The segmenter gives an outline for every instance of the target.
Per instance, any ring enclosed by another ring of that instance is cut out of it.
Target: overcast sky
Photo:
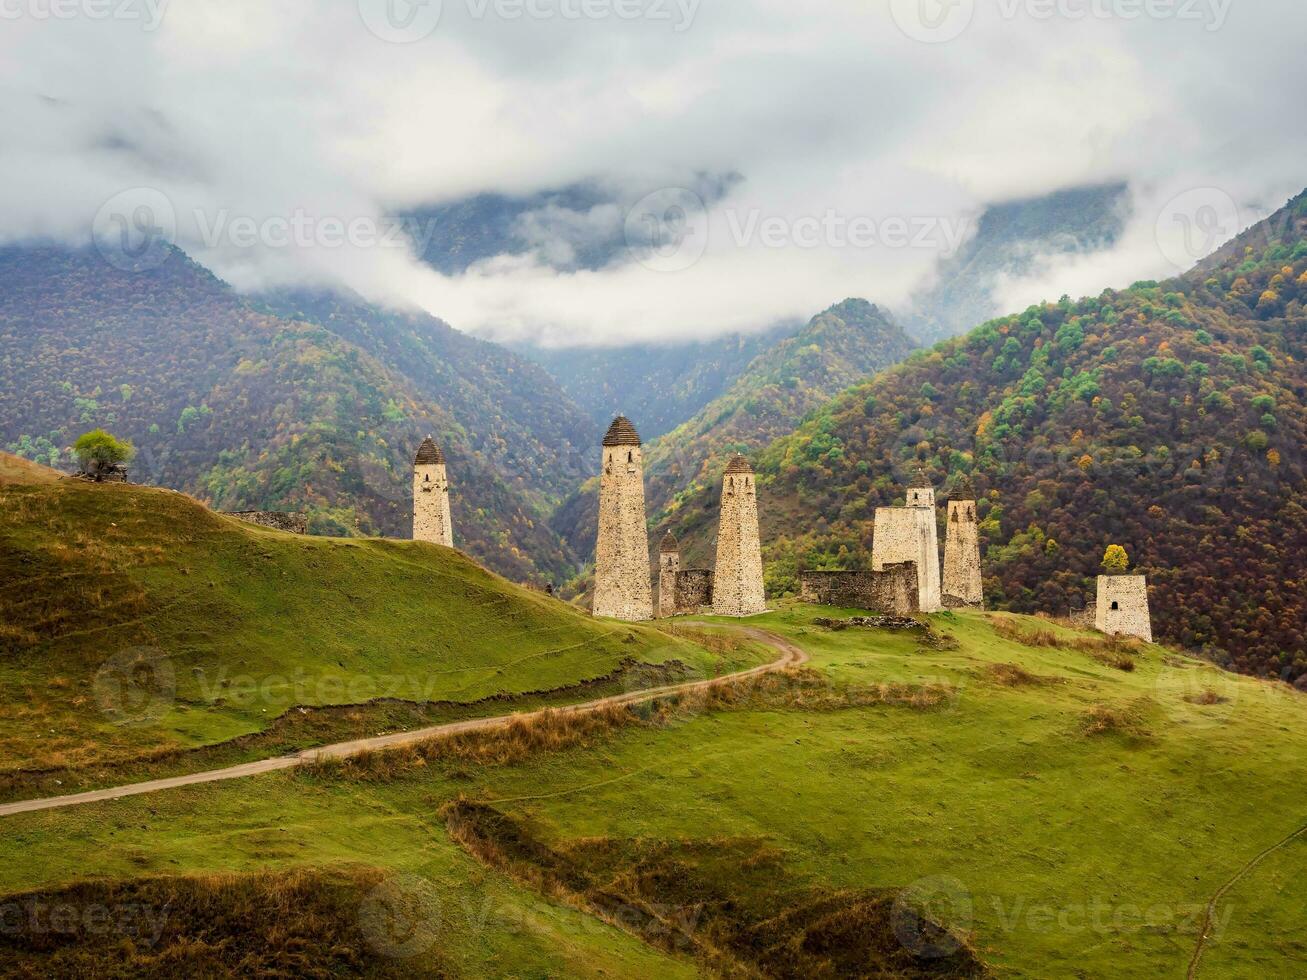
[[[288,0],[0,0],[0,238],[86,241],[92,232],[154,216],[189,253],[244,291],[289,283],[343,283],[378,301],[419,305],[470,333],[551,343],[612,343],[758,329],[784,318],[804,318],[850,295],[901,307],[947,251],[966,238],[984,204],[1090,183],[1129,180],[1134,207],[1127,231],[1113,252],[1043,267],[1034,279],[1004,284],[1004,300],[1014,306],[1167,275],[1307,185],[1306,3],[1286,0],[672,0]],[[526,194],[594,181],[609,197],[591,212],[528,216],[535,251],[487,260],[447,278],[423,266],[385,220],[404,209],[489,192]],[[619,235],[634,246],[597,272],[568,264],[578,244]]]

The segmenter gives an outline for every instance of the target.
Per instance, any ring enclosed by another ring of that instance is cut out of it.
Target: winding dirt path
[[[564,707],[448,723],[417,730],[323,746],[294,754],[261,760],[231,767],[63,796],[29,800],[0,805],[0,817],[69,807],[208,783],[238,779],[291,768],[324,759],[351,757],[373,751],[421,742],[434,737],[501,728],[520,718],[529,718],[549,710],[567,713],[584,713],[609,707],[641,703],[671,694],[710,689],[802,665],[809,660],[807,653],[789,640],[761,629],[745,627],[738,631],[750,639],[769,645],[782,655],[775,661],[739,672],[705,680],[684,682],[615,695]]]
[[[1307,824],[1292,833],[1282,840],[1264,850],[1245,865],[1217,891],[1207,905],[1203,924],[1187,973],[1187,980],[1196,980],[1214,921],[1217,907],[1226,894],[1256,868],[1265,859],[1307,833]]]

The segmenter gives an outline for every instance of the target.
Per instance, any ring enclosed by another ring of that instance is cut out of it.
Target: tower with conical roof
[[[909,561],[916,563],[919,589],[920,607],[921,612],[937,612],[942,608],[939,548],[934,489],[923,470],[919,470],[907,489],[905,507],[878,507],[875,517],[872,563],[873,571],[884,571],[888,566]]]
[[[453,548],[453,540],[449,488],[445,456],[429,435],[419,447],[414,462],[413,488],[414,504],[413,539]]]
[[[662,540],[659,551],[659,571],[658,614],[659,618],[670,618],[676,616],[677,606],[676,594],[677,578],[680,568],[679,543],[673,534],[669,531]]]
[[[641,441],[632,423],[620,414],[612,424],[603,441],[593,608],[595,616],[638,622],[653,619],[648,531],[646,522]]]
[[[766,611],[756,491],[756,478],[752,467],[744,456],[736,454],[729,463],[723,477],[716,564],[713,585],[713,611],[716,616],[752,616]]]
[[[975,490],[970,478],[964,474],[955,483],[949,497],[946,529],[941,601],[944,608],[983,608],[983,594]]]

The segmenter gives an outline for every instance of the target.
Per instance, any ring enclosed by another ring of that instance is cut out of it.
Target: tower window
[[[633,451],[628,451],[628,463],[633,463]]]
[[[1112,611],[1119,611],[1120,607],[1118,601],[1113,601],[1110,607]]]
[[[429,482],[430,482],[430,476],[431,475],[428,474],[424,475],[424,483]]]

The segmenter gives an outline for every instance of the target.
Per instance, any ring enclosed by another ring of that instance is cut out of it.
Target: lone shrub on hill
[[[1129,569],[1129,561],[1127,553],[1122,546],[1114,544],[1108,546],[1101,565],[1107,574],[1123,574]]]
[[[135,452],[133,445],[128,441],[119,439],[102,429],[96,429],[81,436],[74,445],[74,451],[85,473],[98,480],[118,466],[130,460]]]

